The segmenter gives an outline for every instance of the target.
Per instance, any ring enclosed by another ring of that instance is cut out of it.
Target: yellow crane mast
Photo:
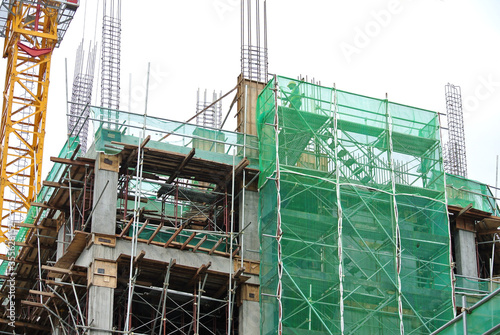
[[[47,103],[52,52],[60,43],[79,5],[79,0],[58,1],[54,0],[2,0],[0,11],[0,32],[4,39],[3,57],[8,59],[3,96],[3,104],[0,128],[0,161],[1,165],[0,198],[0,205],[2,209],[2,221],[1,225],[4,229],[13,224],[23,222],[30,207],[41,187],[42,169]],[[0,234],[0,242],[5,241],[6,237],[3,230]]]

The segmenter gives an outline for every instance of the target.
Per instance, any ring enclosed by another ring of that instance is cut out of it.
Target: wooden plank
[[[97,245],[101,245],[113,248],[116,246],[116,236],[94,233],[91,239],[93,243]]]
[[[120,238],[122,238],[128,231],[134,220],[134,218],[131,218],[125,227],[122,231],[118,236]]]
[[[229,257],[229,253],[215,250],[213,253],[217,255],[225,257]],[[161,246],[164,247],[165,243],[162,242],[153,241],[152,240],[151,245]],[[176,246],[180,248],[182,245],[182,243],[173,241],[169,244]],[[201,246],[198,250],[206,252],[210,252],[210,249],[202,247]],[[132,240],[132,237],[126,236],[124,236],[123,239],[130,240]],[[138,238],[138,242],[147,243],[147,240],[139,239]],[[196,246],[192,245],[187,245],[186,249],[187,248],[193,248]]]
[[[44,282],[49,285],[60,286],[71,286],[71,284],[70,283],[66,283],[64,282],[51,280],[47,279],[43,279]]]
[[[245,157],[239,164],[234,168],[234,172],[235,176],[239,175],[243,170],[243,169],[249,165],[249,160]],[[226,179],[226,183],[230,181],[232,179],[232,175],[228,175]]]
[[[244,267],[240,267],[233,275],[233,279],[236,279],[240,277],[243,273],[245,269]]]
[[[3,254],[0,254],[0,260],[8,262],[10,261],[22,264],[24,264],[32,266],[38,266],[38,262],[32,262],[18,259],[18,257],[17,256],[15,260],[10,260],[8,256]]]
[[[184,250],[188,244],[196,235],[196,232],[193,232],[186,241],[182,244],[181,249],[182,250]]]
[[[55,298],[55,294],[52,292],[46,292],[35,290],[29,290],[29,293],[32,294],[39,295],[51,298]]]
[[[35,307],[44,308],[44,304],[39,303],[26,300],[21,300],[21,302],[22,304],[31,306]]]
[[[234,169],[234,175],[235,177],[239,175],[243,170],[243,169],[249,165],[249,160],[245,157],[246,158],[242,159]],[[228,175],[226,175],[224,183],[219,183],[218,187],[216,188],[215,192],[219,192],[230,182],[233,177],[233,172],[232,168]]]
[[[219,247],[223,240],[223,238],[220,238],[216,244],[210,249],[209,254],[210,255],[212,255],[217,248]]]
[[[59,273],[69,275],[73,275],[85,277],[88,275],[84,272],[74,271],[67,269],[50,266],[44,265],[42,265],[42,269],[45,270],[55,273]],[[51,275],[49,272],[49,276]]]
[[[134,266],[138,266],[136,265],[145,257],[146,253],[144,250],[141,250],[140,254],[135,257],[134,262],[133,261]]]
[[[208,254],[210,255],[214,253],[215,249],[217,249],[221,244],[223,240],[223,238],[221,237],[210,250]]]
[[[153,240],[156,236],[163,226],[163,223],[161,223],[161,224],[157,226],[157,227],[153,233],[150,237],[147,243],[149,245]]]
[[[495,229],[487,230],[483,230],[476,233],[479,235],[488,235],[493,234],[500,233],[500,230],[496,228]],[[500,242],[500,240],[497,240],[497,243]]]
[[[48,209],[57,210],[58,208],[51,206],[47,205],[47,204],[35,202],[31,202],[31,206],[36,207],[38,207],[44,209]]]
[[[114,172],[119,172],[119,166],[120,162],[119,160],[119,156],[113,155],[108,155],[104,153],[101,152],[99,155],[99,169]]]
[[[169,151],[153,148],[148,148],[148,156],[153,156],[154,161],[153,162],[155,165],[169,163],[175,165],[169,165],[173,170],[177,165],[186,155],[178,152]],[[224,175],[227,173],[224,171],[232,171],[232,165],[208,160],[199,158],[193,158],[192,161],[198,165],[208,166],[215,173],[219,172]],[[117,142],[112,142],[113,144],[117,144],[132,148],[137,148],[137,146],[132,146],[128,144]],[[146,160],[149,157],[145,157]]]
[[[226,283],[225,285],[221,285],[220,289],[215,293],[214,298],[218,299],[218,297],[219,299],[226,290],[227,292],[228,286]]]
[[[80,231],[76,231],[73,239],[66,249],[66,250],[62,257],[59,258],[54,266],[57,268],[69,269],[74,263],[78,258],[85,248],[86,246],[87,238],[90,234]],[[61,277],[60,275],[56,277]]]
[[[58,188],[66,186],[61,183],[49,181],[45,180],[47,181],[43,181],[43,186],[50,187]]]
[[[50,157],[50,160],[55,163],[58,163],[71,165],[75,166],[90,167],[95,165],[89,162],[90,161],[74,160],[64,158],[54,157]]]
[[[169,178],[166,183],[169,184],[175,180],[175,179],[180,173],[183,169],[193,157],[195,154],[195,148],[192,148],[188,155],[185,157],[174,173]]]
[[[149,223],[149,219],[146,219],[146,220],[143,224],[139,230],[137,234],[137,237],[139,237],[144,230],[148,224]]]
[[[211,262],[206,263],[208,264],[202,264],[198,269],[196,273],[191,279],[186,286],[188,287],[194,284],[196,280],[197,279],[198,279],[200,275],[206,272],[211,265]]]
[[[51,227],[43,226],[42,224],[36,225],[36,226],[32,224],[20,223],[16,223],[15,227],[20,227],[36,229],[36,228],[41,229],[53,230],[57,230],[57,228],[55,227]]]
[[[192,252],[196,252],[207,239],[208,237],[208,235],[205,235],[196,245],[193,249]]]
[[[130,154],[127,159],[125,164],[128,165],[135,157],[136,159],[138,147],[136,145],[135,147]],[[151,137],[149,134],[143,141],[140,146],[140,148],[142,151],[147,144],[150,141]],[[111,141],[112,144],[117,144],[122,145],[120,142]]]
[[[242,284],[242,291],[241,289],[242,300],[253,301],[259,302],[259,287],[258,285],[248,284]]]
[[[260,271],[260,262],[256,261],[244,260],[243,262],[244,272],[250,274],[259,275]],[[235,257],[234,264],[234,271],[236,272],[241,265],[241,258]]]
[[[117,286],[117,263],[113,261],[101,259],[95,259],[91,265],[88,273],[87,280],[87,285],[93,285],[101,287],[116,288]]]
[[[50,327],[46,327],[36,324],[34,324],[26,322],[19,321],[15,321],[14,324],[17,327],[22,327],[34,329],[47,332],[52,332],[52,329]],[[0,318],[0,323],[7,324],[11,323],[11,321],[7,319]]]
[[[169,246],[172,241],[178,236],[187,225],[189,223],[189,219],[188,221],[185,221],[174,233],[170,238],[164,245],[165,248]]]
[[[460,217],[469,211],[473,206],[473,205],[471,202],[470,204],[466,206],[466,207],[461,210],[455,218],[456,219]]]
[[[239,251],[240,249],[240,246],[238,246],[234,251],[232,255],[234,258]]]

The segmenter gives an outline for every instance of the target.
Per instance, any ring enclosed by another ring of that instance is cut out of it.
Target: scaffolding
[[[484,334],[489,335],[497,334],[500,329],[500,289],[497,289],[479,302],[468,308],[464,298],[463,303],[463,308],[461,314],[431,334],[432,335],[439,334],[443,335],[450,334],[460,334],[475,335]]]
[[[283,77],[275,77],[266,87],[259,97],[257,112],[260,165],[259,191],[260,195],[259,213],[261,246],[261,334],[289,333],[346,334],[428,334],[452,318],[454,312],[449,224],[446,205],[446,192],[437,113],[312,84]]]

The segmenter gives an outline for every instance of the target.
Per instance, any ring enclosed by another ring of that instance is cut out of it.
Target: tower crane
[[[3,96],[3,103],[0,126],[0,178],[0,203],[2,219],[1,227],[4,229],[16,223],[23,222],[33,201],[41,188],[42,169],[48,92],[52,53],[54,49],[60,45],[79,5],[79,0],[2,0],[0,8],[0,34],[4,39],[3,57],[7,59],[7,66]],[[0,242],[4,242],[7,236],[0,228]]]

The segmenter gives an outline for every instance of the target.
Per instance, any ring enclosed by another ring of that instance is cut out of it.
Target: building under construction
[[[59,154],[50,158],[54,165],[21,223],[15,222],[15,251],[2,256],[0,334],[217,334],[500,334],[500,262],[498,250],[500,217],[491,187],[445,171],[439,113],[286,77],[267,75],[267,46],[245,41],[248,33],[242,28],[242,73],[238,76],[234,96],[238,124],[236,131],[149,116],[113,108],[72,102],[81,119],[90,120],[94,135],[88,138],[89,147],[82,151],[81,122],[76,122]],[[204,104],[197,116],[220,100]],[[16,320],[10,318],[13,305]]]

